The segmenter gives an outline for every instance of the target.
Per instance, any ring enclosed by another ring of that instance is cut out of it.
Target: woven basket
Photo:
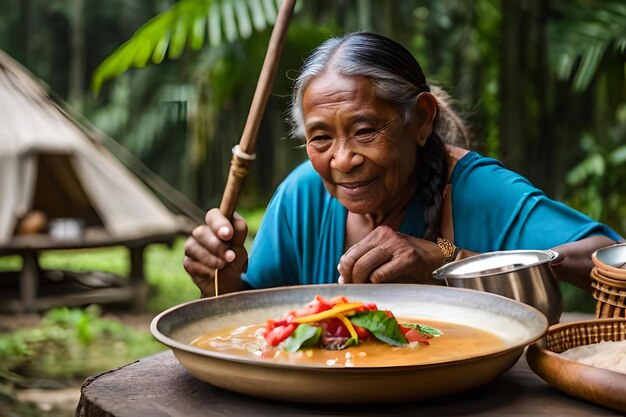
[[[604,276],[595,266],[590,274],[593,291],[592,295],[597,301],[595,314],[597,318],[626,318],[626,281],[618,280]]]
[[[612,286],[618,289],[626,291],[626,280],[613,278],[603,273],[601,269],[594,267],[591,272],[592,279],[600,282],[604,284]]]
[[[555,326],[546,334],[546,348],[551,351],[556,353],[560,353],[572,348],[580,346],[598,343],[602,341],[619,341],[626,340],[626,320],[619,320],[605,319],[574,323]]]
[[[591,366],[565,358],[560,353],[575,347],[598,343],[602,341],[621,341],[626,340],[626,318],[619,319],[600,319],[561,324],[550,326],[544,338],[530,346],[527,352],[527,360],[532,370],[540,377],[554,387],[570,395],[626,413],[626,374]]]
[[[626,270],[622,269],[618,270],[615,268],[610,270],[602,267],[601,266],[597,266],[595,267],[598,273],[603,276],[609,278],[624,282],[626,285]]]

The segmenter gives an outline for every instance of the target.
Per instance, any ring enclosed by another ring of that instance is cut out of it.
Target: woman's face
[[[416,156],[419,140],[419,129],[416,121],[403,122],[401,113],[391,104],[375,96],[372,86],[365,77],[345,77],[330,71],[317,76],[310,81],[303,92],[302,104],[308,155],[314,168],[322,178],[328,192],[350,211],[359,214],[386,214],[416,190]]]

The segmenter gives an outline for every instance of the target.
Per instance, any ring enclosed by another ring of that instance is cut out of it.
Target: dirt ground
[[[29,403],[36,407],[44,415],[53,412],[58,415],[64,414],[68,416],[73,415],[80,397],[80,387],[70,387],[61,389],[33,389],[19,390],[16,396],[17,400],[23,403]]]

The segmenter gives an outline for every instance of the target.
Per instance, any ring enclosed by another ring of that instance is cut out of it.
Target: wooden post
[[[36,300],[38,293],[39,270],[38,261],[38,255],[36,251],[27,251],[22,254],[23,264],[19,279],[20,294],[22,313],[27,312],[34,312],[37,310],[36,305]]]
[[[138,246],[129,247],[130,261],[129,285],[136,297],[132,301],[132,308],[139,311],[144,308],[147,295],[147,291],[145,279],[145,269],[144,256],[146,245]]]

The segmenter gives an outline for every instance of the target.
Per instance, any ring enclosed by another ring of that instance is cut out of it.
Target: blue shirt
[[[470,152],[457,162],[449,182],[452,186],[452,202],[455,245],[476,252],[518,249],[546,249],[594,235],[604,235],[617,241],[620,237],[608,227],[559,202],[550,199],[523,177],[505,168],[501,162]],[[247,272],[243,277],[254,289],[287,285],[335,283],[339,277],[337,266],[344,250],[347,209],[327,192],[320,178],[308,160],[291,172],[272,197],[251,250]],[[423,203],[418,192],[410,202],[399,231],[410,236],[422,237],[426,229],[423,217]]]

